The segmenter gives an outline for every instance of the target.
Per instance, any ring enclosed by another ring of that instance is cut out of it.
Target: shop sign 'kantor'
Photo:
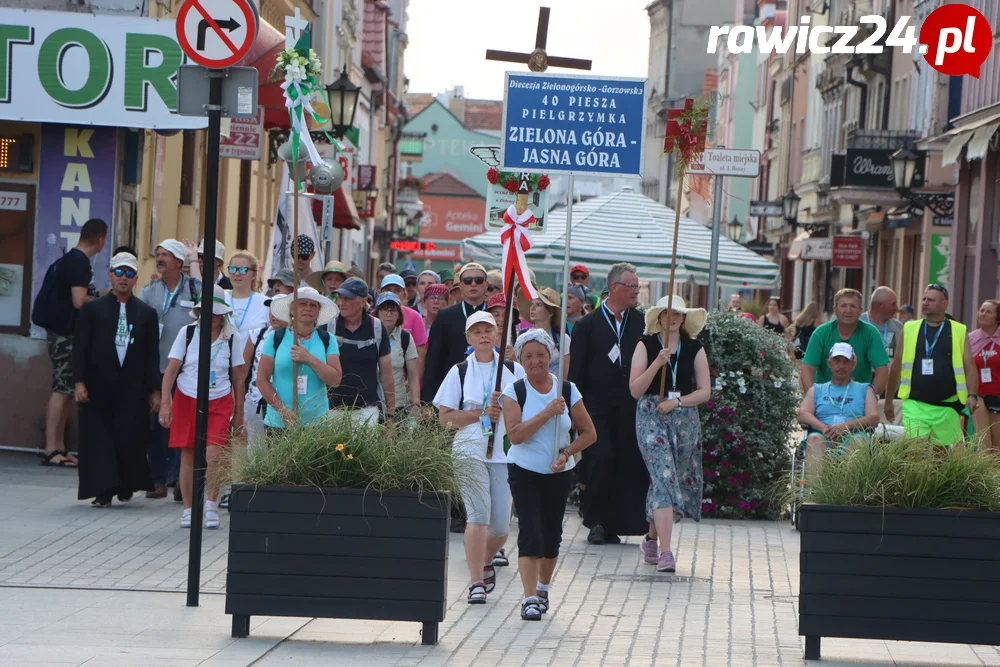
[[[183,117],[176,114],[176,74],[185,57],[175,37],[174,20],[97,14],[0,9],[0,119],[144,128],[195,129],[206,126],[205,118]]]

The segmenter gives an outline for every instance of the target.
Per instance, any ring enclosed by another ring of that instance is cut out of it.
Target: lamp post
[[[327,94],[330,111],[331,134],[338,138],[343,138],[348,130],[353,126],[361,87],[350,81],[345,64],[338,79],[331,84],[325,87]]]
[[[920,158],[917,154],[903,146],[891,155],[894,187],[900,195],[914,205],[931,209],[936,215],[944,217],[951,216],[954,204],[954,193],[916,193],[911,190],[913,181]]]
[[[794,231],[797,225],[798,210],[801,197],[797,195],[791,186],[788,192],[782,199],[783,216],[787,223],[791,225]]]
[[[728,225],[728,234],[730,239],[735,242],[739,243],[741,240],[744,227],[743,223],[738,218],[734,213],[734,217]]]

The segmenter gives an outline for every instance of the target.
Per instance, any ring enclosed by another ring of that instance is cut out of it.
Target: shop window
[[[196,139],[197,135],[195,130],[183,130],[183,139],[181,171],[179,205],[194,205],[196,171],[195,166],[197,144]]]
[[[32,289],[33,244],[35,233],[35,185],[0,183],[0,333],[28,335],[30,324],[29,318]]]

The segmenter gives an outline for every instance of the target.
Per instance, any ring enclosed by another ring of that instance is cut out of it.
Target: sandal
[[[542,612],[539,605],[539,601],[537,597],[529,597],[522,600],[521,615],[522,620],[529,621],[537,621],[542,619]]]
[[[505,549],[501,548],[497,554],[494,557],[492,564],[496,567],[504,567],[509,565],[509,560],[505,553]]]
[[[542,614],[546,613],[549,609],[549,604],[548,591],[536,590],[536,595],[538,599],[538,604]]]
[[[483,582],[479,581],[472,584],[469,589],[468,602],[470,604],[485,604],[487,597],[486,589]]]
[[[490,593],[495,589],[496,583],[496,571],[492,563],[483,567],[483,583],[485,586],[486,593]]]
[[[40,466],[53,467],[77,468],[77,463],[70,459],[65,451],[61,450],[56,450],[44,456],[43,456]],[[58,462],[52,462],[52,459],[57,456],[61,456],[62,460]]]

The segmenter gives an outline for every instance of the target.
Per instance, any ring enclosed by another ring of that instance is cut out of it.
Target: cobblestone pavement
[[[797,632],[798,538],[788,523],[717,521],[680,523],[675,538],[678,571],[674,576],[658,574],[642,563],[636,537],[619,546],[588,546],[585,530],[576,516],[568,516],[562,554],[551,594],[554,606],[542,622],[526,623],[519,618],[520,587],[516,565],[516,521],[508,544],[512,565],[498,570],[498,586],[485,606],[469,606],[465,601],[466,577],[461,535],[452,535],[449,565],[449,609],[436,648],[419,645],[419,624],[364,621],[254,618],[250,639],[231,641],[223,604],[227,518],[219,531],[205,531],[202,607],[184,608],[188,532],[178,527],[180,507],[171,501],[137,499],[125,506],[99,511],[75,500],[75,471],[40,468],[29,455],[0,453],[0,619],[0,664],[257,665],[661,665],[738,666],[803,665],[803,643]],[[1000,665],[1000,653],[994,647],[832,639],[823,641],[823,665]]]

